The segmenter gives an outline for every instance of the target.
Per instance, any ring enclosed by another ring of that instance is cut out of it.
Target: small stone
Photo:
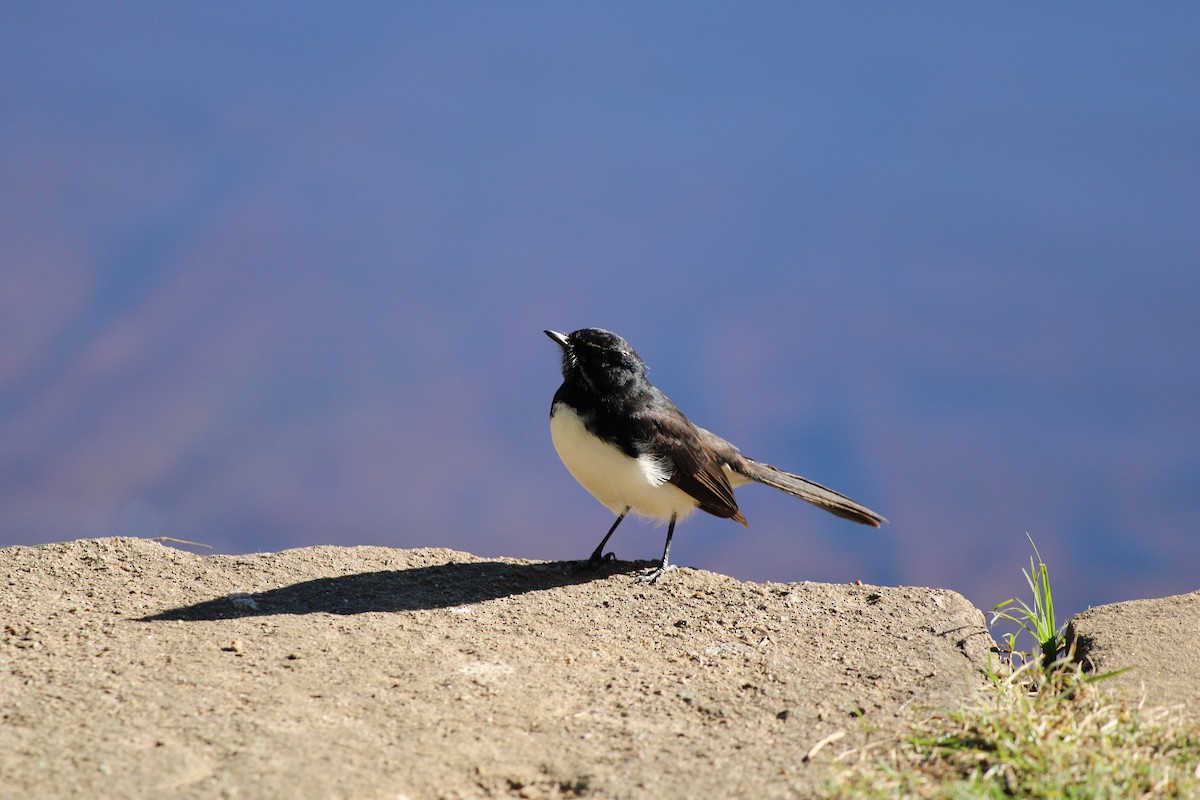
[[[248,592],[235,592],[226,597],[234,607],[240,611],[258,611],[259,607],[254,598]]]

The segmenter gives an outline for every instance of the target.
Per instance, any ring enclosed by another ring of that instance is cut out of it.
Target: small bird
[[[572,476],[593,496],[618,516],[589,559],[593,564],[615,557],[602,551],[622,520],[631,512],[669,524],[660,564],[641,573],[638,579],[655,584],[672,568],[669,557],[675,523],[697,509],[747,525],[733,494],[732,488],[759,481],[857,523],[878,527],[887,519],[845,496],[809,480],[741,455],[734,445],[691,422],[666,395],[646,380],[647,366],[625,339],[604,329],[588,328],[565,334],[551,330],[543,331],[562,348],[563,382],[553,397],[550,413],[550,431],[556,451]]]

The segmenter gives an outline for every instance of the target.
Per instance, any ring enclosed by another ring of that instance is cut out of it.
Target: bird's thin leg
[[[603,549],[619,525],[628,513],[630,509],[626,507],[624,512],[620,513],[600,543],[594,551],[588,560],[591,564],[597,564],[607,560],[616,560],[615,554],[611,552],[604,554]]]
[[[659,565],[644,571],[637,577],[639,581],[655,584],[669,571],[675,567],[669,563],[669,555],[676,518],[674,514],[669,523],[663,555]]]

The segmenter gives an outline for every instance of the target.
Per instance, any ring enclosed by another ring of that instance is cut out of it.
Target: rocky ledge
[[[938,589],[805,583],[757,584],[684,568],[655,588],[636,583],[627,574],[641,564],[614,563],[594,571],[575,564],[480,558],[453,550],[319,547],[243,556],[201,556],[145,540],[112,538],[0,550],[5,580],[0,583],[0,772],[10,796],[233,797],[604,797],[793,796],[811,791],[831,759],[918,716],[961,707],[985,688],[984,671],[998,663],[981,612],[956,593]],[[1158,702],[1200,707],[1200,660],[1188,656],[1200,627],[1199,594],[1092,609],[1071,623],[1078,654],[1101,671],[1136,663],[1121,686]]]

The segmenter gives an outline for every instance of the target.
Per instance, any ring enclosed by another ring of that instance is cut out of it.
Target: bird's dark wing
[[[668,481],[695,499],[700,509],[721,518],[729,518],[746,525],[745,517],[741,514],[720,457],[710,446],[703,432],[692,423],[659,391],[653,402],[635,416],[635,425],[642,433],[637,444],[638,451],[671,464],[671,473]]]

